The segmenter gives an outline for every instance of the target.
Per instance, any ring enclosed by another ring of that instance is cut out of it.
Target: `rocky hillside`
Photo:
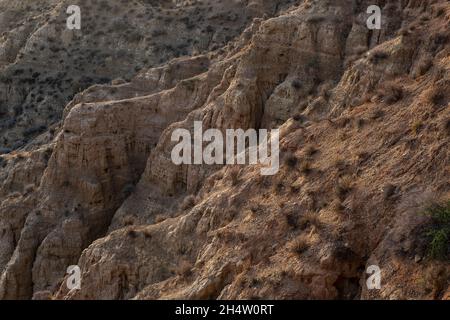
[[[28,141],[59,121],[64,107],[77,93],[94,84],[106,84],[117,78],[129,80],[141,70],[162,64],[176,57],[204,53],[217,50],[241,33],[254,17],[274,14],[290,1],[282,0],[278,5],[270,1],[258,1],[253,4],[242,0],[229,3],[220,0],[190,1],[168,1],[154,0],[150,1],[44,0],[32,0],[22,1],[0,0],[0,30],[5,30],[0,37],[0,134],[0,153],[23,146]],[[82,18],[81,30],[70,30],[66,27],[67,9],[71,5],[80,5]]]
[[[81,31],[65,30],[66,7],[74,1],[0,1],[0,43],[0,188],[0,299],[450,299],[450,98],[450,6],[447,1],[390,0],[220,1],[79,1],[83,18]],[[171,159],[173,129],[182,128],[192,131],[194,121],[202,121],[204,128],[280,129],[281,166],[276,176],[261,176],[259,166],[175,165]],[[366,9],[375,2],[382,8],[382,29],[368,30]],[[66,281],[68,265],[78,265],[82,272],[80,289],[67,290]],[[366,268],[372,265],[380,266],[382,278],[380,290],[368,290]]]

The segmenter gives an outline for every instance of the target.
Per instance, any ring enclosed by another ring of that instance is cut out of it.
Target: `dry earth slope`
[[[14,146],[5,141],[4,145],[15,150],[0,156],[0,299],[261,299],[450,299],[449,229],[450,191],[450,107],[450,6],[447,1],[386,0],[286,1],[235,1],[233,6],[222,1],[174,1],[165,8],[156,1],[136,1],[128,6],[146,6],[153,15],[157,7],[166,14],[177,10],[214,11],[212,26],[217,27],[224,11],[233,13],[233,31],[223,40],[224,30],[217,31],[204,47],[196,48],[194,40],[179,57],[173,51],[162,53],[123,41],[119,41],[135,58],[114,60],[103,68],[112,74],[92,73],[110,78],[121,77],[129,80],[94,85],[76,94],[70,81],[66,98],[50,105],[68,104],[51,120],[43,114],[43,134]],[[204,128],[281,128],[281,168],[275,176],[261,176],[259,166],[175,166],[171,160],[171,134],[176,127],[192,130],[194,121],[202,121]],[[0,101],[0,120],[12,118],[9,106],[23,106],[31,98],[10,91],[28,92],[22,85],[37,90],[39,86],[28,81],[19,85],[21,73],[8,74],[26,59],[31,37],[25,46],[11,40],[1,41],[1,68]],[[366,8],[375,2],[382,8],[383,20],[382,30],[368,30]],[[68,291],[64,278],[68,265],[79,265],[82,271],[81,289]],[[367,290],[365,269],[377,264],[382,270],[382,290]],[[143,33],[183,21],[179,18],[150,26],[133,19]],[[48,1],[49,15],[35,18],[47,22],[66,1]],[[1,131],[4,137],[15,137],[29,124],[13,125]],[[201,39],[200,35],[180,29],[180,38]],[[80,35],[80,42],[98,41],[100,35]],[[164,35],[149,47],[168,41],[169,46],[176,40]],[[431,242],[430,230],[441,234],[440,241]],[[35,32],[11,29],[16,36]],[[440,216],[424,214],[431,206]],[[33,29],[34,24],[23,24],[15,28]],[[201,25],[208,25],[193,20],[193,29]],[[80,89],[99,81],[93,78]],[[34,119],[42,119],[33,113],[24,113]],[[9,20],[2,16],[0,22],[4,26]]]

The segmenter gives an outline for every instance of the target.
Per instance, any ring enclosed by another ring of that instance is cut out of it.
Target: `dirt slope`
[[[152,54],[136,46],[129,51],[152,60],[138,72],[129,71],[133,63],[121,60],[111,77],[124,77],[132,80],[95,85],[79,93],[60,112],[64,120],[23,147],[0,157],[0,299],[166,299],[177,298],[200,299],[417,299],[448,299],[450,271],[448,241],[441,256],[430,256],[430,230],[446,230],[449,221],[430,218],[423,212],[431,205],[450,200],[450,102],[450,5],[445,1],[378,1],[383,13],[383,28],[377,32],[366,29],[367,8],[373,1],[301,1],[281,3],[262,1],[235,1],[233,7],[220,1],[174,2],[160,11],[206,10],[234,12],[241,23],[230,35],[243,31],[234,39],[217,40],[198,50],[191,46],[184,57],[169,60],[178,54]],[[281,128],[281,170],[274,176],[261,176],[259,166],[227,166],[187,165],[177,166],[171,162],[171,134],[175,128],[193,129],[193,121],[202,121],[204,128]],[[75,264],[82,268],[82,289],[68,291],[65,282],[66,267]],[[382,290],[367,290],[365,269],[377,264],[382,270]],[[148,6],[154,10],[155,3],[137,2],[132,5]],[[164,37],[154,45],[167,41],[173,45],[175,40]],[[196,38],[186,31],[185,38]]]

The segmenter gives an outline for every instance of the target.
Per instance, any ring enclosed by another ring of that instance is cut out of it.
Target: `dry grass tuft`
[[[300,256],[309,249],[309,245],[306,239],[302,237],[298,237],[300,238],[295,239],[292,244],[291,247],[292,252],[298,256]]]
[[[193,271],[192,273],[193,264],[186,260],[182,260],[179,265],[179,266],[176,270],[177,275],[181,276],[182,277],[187,278],[192,275]]]
[[[312,173],[313,170],[309,162],[305,161],[303,161],[300,167],[300,172],[305,175],[307,175],[311,173]]]
[[[379,94],[383,102],[390,105],[395,103],[403,99],[405,95],[405,91],[401,85],[393,82],[388,82],[379,90]]]
[[[308,211],[310,212],[306,212],[300,219],[299,223],[299,227],[303,230],[309,227],[310,226],[315,226],[316,228],[320,228],[322,227],[322,223],[317,213],[316,212]]]
[[[298,158],[292,152],[288,152],[285,156],[284,160],[284,164],[289,167],[292,168],[294,168],[298,163]]]
[[[336,192],[336,196],[342,201],[346,199],[346,198],[353,188],[353,178],[350,176],[344,176],[339,179],[336,185],[335,192]]]
[[[240,168],[236,166],[231,168],[230,167],[228,174],[231,181],[232,186],[236,186],[239,182],[240,170]]]
[[[196,200],[194,196],[192,195],[188,195],[187,198],[186,196],[180,206],[180,209],[184,211],[193,208],[195,206]]]
[[[446,93],[450,91],[450,82],[442,82],[437,84],[432,88],[426,92],[425,97],[426,101],[435,107],[442,107],[447,105],[449,101],[449,100]]]

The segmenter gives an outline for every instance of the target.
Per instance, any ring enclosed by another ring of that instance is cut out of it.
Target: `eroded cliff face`
[[[450,7],[446,1],[382,1],[383,27],[378,32],[366,28],[367,7],[373,3],[362,0],[274,2],[261,0],[227,3],[202,1],[192,4],[173,2],[174,8],[233,10],[242,5],[253,19],[237,39],[215,40],[218,51],[208,46],[162,65],[141,70],[130,80],[92,86],[76,95],[64,108],[62,121],[23,147],[1,157],[0,216],[0,299],[115,299],[232,299],[251,298],[296,299],[449,298],[449,256],[437,261],[427,257],[427,229],[432,221],[420,212],[431,202],[450,198],[449,110],[450,80],[449,31]],[[193,131],[193,121],[202,121],[204,129],[280,128],[281,168],[275,176],[261,176],[259,166],[173,165],[171,133],[179,127]],[[382,290],[367,290],[365,269],[370,265],[379,265],[382,271]],[[64,281],[68,265],[77,265],[82,269],[81,289],[69,291]],[[243,12],[236,12],[237,21],[248,20]],[[131,51],[149,57],[148,53],[136,47]]]
[[[271,16],[284,7],[289,1],[270,2],[266,1],[238,1],[226,2],[217,0],[195,1],[138,1],[134,2],[85,0],[75,1],[60,1],[36,0],[19,1],[1,0],[0,5],[0,67],[2,73],[0,79],[0,134],[0,151],[19,148],[60,120],[64,106],[79,92],[94,84],[108,83],[115,78],[131,79],[140,70],[163,64],[176,57],[199,54],[217,50],[234,38],[238,36],[254,17]],[[80,5],[82,18],[80,30],[70,30],[66,27],[67,9],[71,5]]]

